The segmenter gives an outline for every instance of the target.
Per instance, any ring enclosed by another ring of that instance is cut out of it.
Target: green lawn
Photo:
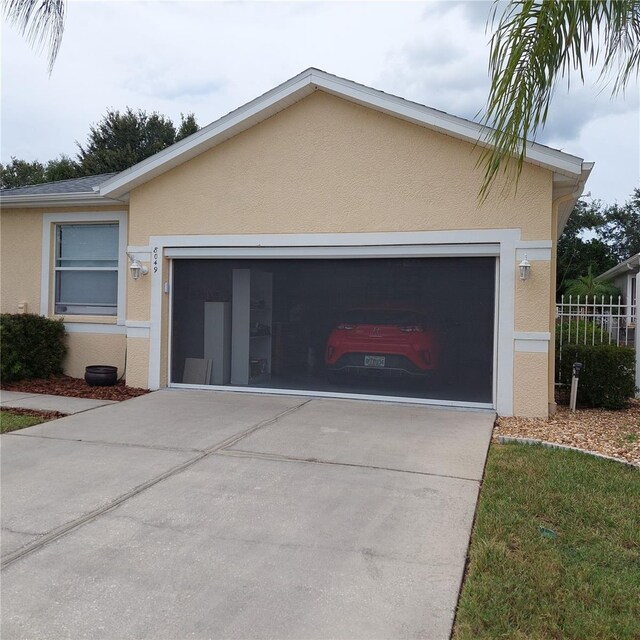
[[[0,413],[0,433],[5,433],[19,429],[39,424],[45,421],[45,419],[37,416],[20,415],[14,414],[6,410],[2,410]]]
[[[463,588],[453,636],[455,640],[476,640],[484,638],[588,640],[595,639],[640,639],[640,471],[615,463],[576,453],[525,445],[491,445],[470,551],[468,571]]]

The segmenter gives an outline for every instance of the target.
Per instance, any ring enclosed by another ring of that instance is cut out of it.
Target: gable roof
[[[94,193],[94,187],[98,187],[109,178],[115,176],[115,172],[82,177],[51,182],[4,189],[0,190],[3,195],[37,195],[52,194],[75,193]]]
[[[99,185],[116,175],[115,172],[38,184],[5,189],[0,189],[0,201],[3,207],[35,206],[39,205],[48,206],[75,204],[103,204],[108,201],[98,191]]]
[[[430,129],[476,144],[487,146],[490,129],[479,124],[336,76],[314,68],[310,68],[182,140],[109,179],[99,187],[101,195],[116,198],[123,197],[132,189],[193,158],[281,111],[316,91],[322,91]],[[591,167],[584,176],[586,165],[581,158],[535,143],[527,143],[526,161],[550,169],[564,187],[570,187],[572,192],[576,190],[577,182],[585,180]]]

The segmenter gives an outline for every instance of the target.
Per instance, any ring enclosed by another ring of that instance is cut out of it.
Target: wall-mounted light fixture
[[[138,280],[141,275],[146,275],[148,272],[148,268],[141,263],[138,259],[134,257],[130,254],[127,254],[129,258],[130,262],[129,268],[133,279]]]
[[[524,258],[519,265],[520,279],[525,282],[528,278],[531,270],[531,265],[527,258],[527,254],[525,254]]]

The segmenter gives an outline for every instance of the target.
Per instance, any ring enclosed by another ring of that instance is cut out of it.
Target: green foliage
[[[75,178],[81,176],[80,168],[77,162],[64,154],[61,154],[59,158],[49,161],[46,166],[45,173],[45,181],[50,182]]]
[[[618,263],[640,253],[640,188],[635,188],[630,198],[622,205],[615,204],[605,208],[605,224],[600,233],[604,242],[613,249],[617,256]]]
[[[1,376],[3,381],[7,382],[27,378],[46,378],[53,374],[62,373],[62,362],[66,352],[64,323],[60,320],[53,320],[34,314],[1,314],[0,319],[0,344]]]
[[[86,146],[79,145],[78,159],[82,172],[87,175],[122,171],[166,148],[198,129],[194,114],[181,117],[181,124],[178,132],[170,119],[156,112],[149,114],[142,110],[134,111],[129,107],[123,112],[111,110],[96,124],[91,126]]]
[[[628,399],[634,396],[635,390],[635,352],[631,348],[612,345],[585,345],[567,344],[562,347],[562,355],[560,367],[561,380],[569,382],[572,376],[572,367],[575,362],[581,362],[583,366],[580,376],[578,391],[578,402],[583,405],[611,409],[620,409],[625,407]]]
[[[480,158],[485,171],[480,197],[485,197],[498,174],[505,173],[516,180],[521,172],[527,145],[544,126],[548,116],[551,100],[560,78],[569,76],[575,71],[584,82],[584,67],[599,65],[603,76],[615,73],[614,94],[623,89],[640,68],[640,0],[561,2],[554,0],[512,0],[508,3],[495,3],[491,27],[500,13],[491,42],[489,69],[491,84],[483,121],[494,128],[487,134],[490,144]],[[512,157],[517,158],[517,163],[507,162]]]
[[[175,140],[176,142],[185,138],[192,134],[197,132],[199,129],[194,113],[188,113],[185,117],[185,115],[181,113],[181,122],[177,132]]]
[[[5,189],[75,178],[81,175],[79,165],[63,153],[59,158],[49,161],[44,165],[38,161],[29,162],[12,157],[11,162],[4,165],[0,164],[0,188]]]
[[[593,272],[593,266],[589,265],[587,274],[576,279],[567,281],[566,286],[565,295],[571,296],[575,300],[579,298],[585,301],[595,299],[596,302],[604,297],[606,301],[612,299],[616,303],[621,295],[621,291],[614,285],[607,281],[597,281],[596,276]]]
[[[606,205],[599,200],[590,201],[580,200],[576,205],[558,242],[557,275],[556,288],[558,297],[567,291],[570,281],[575,281],[589,274],[589,268],[593,276],[597,276],[623,261],[640,252],[640,189],[636,188],[629,200],[622,205]],[[615,291],[614,298],[618,295]]]
[[[44,165],[38,161],[30,162],[11,157],[11,161],[6,164],[0,164],[0,188],[5,189],[18,187],[28,185],[38,184],[46,182],[45,171]]]
[[[593,321],[582,319],[577,320],[565,321],[561,323],[556,323],[555,336],[556,344],[556,348],[561,347],[560,343],[562,340],[562,345],[576,341],[576,336],[578,337],[578,341],[599,344],[608,344],[610,336],[606,329]]]

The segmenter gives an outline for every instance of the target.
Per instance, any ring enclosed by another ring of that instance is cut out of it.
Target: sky
[[[46,53],[34,51],[12,27],[2,23],[0,156],[3,163],[13,157],[44,162],[61,154],[76,155],[76,141],[84,144],[90,127],[109,109],[133,108],[159,112],[179,123],[181,113],[193,112],[202,127],[311,66],[465,118],[478,119],[487,98],[489,37],[486,26],[492,3],[481,1],[455,2],[248,2],[135,2],[107,0],[99,2],[69,1],[62,46],[52,74],[48,74]],[[596,163],[585,191],[606,203],[624,202],[640,183],[640,90],[636,79],[623,96],[612,99],[610,88],[598,82],[597,71],[588,71],[584,86],[577,77],[558,86],[545,129],[536,140]]]

